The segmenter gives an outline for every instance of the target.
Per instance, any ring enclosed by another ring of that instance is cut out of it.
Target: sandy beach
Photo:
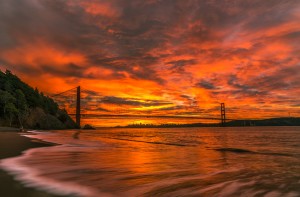
[[[42,142],[33,141],[26,137],[20,135],[17,129],[4,127],[0,127],[0,159],[3,159],[20,155],[24,151],[31,148],[43,147],[44,146],[48,146],[50,145]],[[14,180],[13,176],[10,175],[4,171],[0,169],[0,197],[35,197],[39,196],[40,197],[57,197],[57,195],[48,194],[48,193],[31,188],[25,187],[20,183]]]

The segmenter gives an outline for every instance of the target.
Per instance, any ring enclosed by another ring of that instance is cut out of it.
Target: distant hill
[[[296,117],[284,117],[280,118],[274,118],[259,120],[239,120],[228,122],[225,124],[228,126],[300,126],[300,118]]]
[[[300,118],[296,117],[284,117],[282,118],[275,118],[259,120],[237,120],[226,122],[226,126],[231,127],[255,126],[300,126]],[[217,127],[222,125],[219,123],[209,123],[211,124],[203,123],[192,123],[190,124],[162,124],[158,125],[152,124],[132,124],[125,126],[118,126],[116,127],[123,128],[121,127],[130,128],[167,128],[188,127]]]
[[[8,70],[4,72],[0,71],[0,126],[11,126],[28,128],[35,129],[65,129],[76,128],[76,124],[67,114],[65,110],[59,109],[58,104],[53,101],[50,97],[46,96],[36,88],[34,89],[25,83],[20,80],[17,76],[13,74]]]

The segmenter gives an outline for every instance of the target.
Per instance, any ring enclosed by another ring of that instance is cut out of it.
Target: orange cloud
[[[95,15],[95,16],[99,15],[109,17],[118,17],[120,14],[120,10],[115,7],[112,6],[111,2],[107,1],[108,2],[101,1],[103,2],[95,1],[81,1],[80,4],[88,14]]]
[[[116,103],[103,105],[93,101],[90,107],[91,112],[109,105],[135,111],[159,114],[199,114],[205,116],[219,116],[219,102],[227,103],[229,118],[251,118],[287,116],[288,111],[298,117],[300,104],[297,98],[300,93],[299,72],[299,54],[300,48],[298,44],[300,39],[299,10],[300,5],[296,2],[275,3],[271,2],[255,3],[251,1],[235,1],[235,5],[222,0],[217,3],[207,1],[142,1],[134,0],[125,2],[120,0],[106,1],[83,0],[77,1],[44,1],[33,3],[29,1],[21,2],[13,0],[6,3],[6,9],[0,8],[1,35],[0,40],[0,57],[1,69],[9,68],[32,86],[36,86],[49,94],[57,93],[80,85],[86,89],[98,92],[99,95],[85,95],[86,98],[94,96],[109,98]]]

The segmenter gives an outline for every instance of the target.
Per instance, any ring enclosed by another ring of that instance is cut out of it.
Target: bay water
[[[102,196],[222,196],[257,196],[276,197],[282,196],[295,197],[300,196],[300,127],[211,127],[207,128],[104,128],[91,130],[32,131],[25,136],[32,138],[54,143],[58,145],[31,149],[26,151],[19,157],[5,159],[0,161],[0,167],[12,174],[18,180],[27,186],[45,190],[51,193],[69,196],[95,197]]]

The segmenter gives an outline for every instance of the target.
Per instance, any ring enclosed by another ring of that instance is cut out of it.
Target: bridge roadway
[[[108,118],[114,119],[121,118],[151,118],[162,118],[169,119],[167,118],[180,119],[189,119],[210,120],[216,120],[221,121],[221,126],[225,126],[226,121],[231,121],[236,119],[228,119],[226,118],[225,105],[224,103],[220,103],[221,105],[221,116],[220,118],[212,117],[202,117],[194,115],[162,115],[142,114],[88,114],[80,113],[81,111],[81,91],[85,92],[89,94],[91,93],[93,94],[97,93],[97,92],[84,89],[82,90],[80,86],[68,90],[54,95],[51,97],[56,97],[76,89],[76,112],[75,114],[69,113],[70,116],[75,116],[76,123],[79,127],[80,125],[80,121],[81,117],[88,118],[88,117],[95,118],[103,118],[101,119]],[[100,95],[102,94],[97,94]]]
[[[86,117],[84,118],[91,117],[108,118],[170,118],[179,119],[183,118],[190,119],[194,119],[211,120],[221,120],[221,118],[205,117],[193,116],[189,116],[171,115],[149,115],[143,114],[139,115],[127,114],[118,114],[120,115],[112,114],[80,114],[81,117]],[[226,119],[226,121],[230,120],[228,121],[237,120],[235,119]],[[76,114],[67,114],[71,116],[76,116]]]

